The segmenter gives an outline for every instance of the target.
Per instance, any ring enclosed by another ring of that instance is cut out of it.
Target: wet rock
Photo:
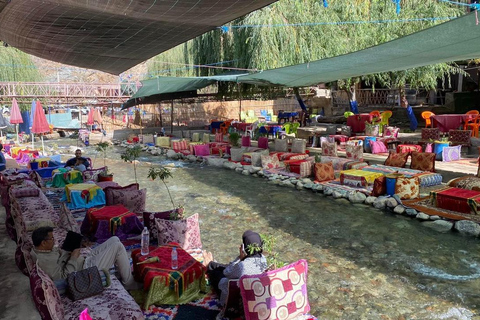
[[[456,222],[454,227],[455,229],[456,230],[462,234],[472,236],[478,237],[480,234],[480,225],[477,223],[472,221],[466,220],[461,220]]]
[[[378,209],[385,209],[386,203],[387,198],[383,197],[379,197],[375,199],[373,203],[373,207],[377,208]]]
[[[422,212],[419,212],[416,216],[417,219],[422,220],[429,220],[429,215],[426,214]]]
[[[308,189],[312,189],[314,185],[314,184],[310,182],[311,183],[308,183],[304,184],[304,188]]]
[[[235,164],[231,162],[227,161],[223,163],[223,167],[229,169],[233,170],[234,169],[236,168]]]
[[[168,150],[166,156],[167,154],[167,158],[175,160],[179,158],[178,157],[177,153],[173,150]]]
[[[286,180],[282,181],[281,185],[293,187],[296,186],[289,180]]]
[[[398,202],[393,198],[391,197],[386,199],[386,203],[385,203],[388,208],[395,208],[398,204]]]
[[[442,218],[437,215],[432,215],[434,216],[430,216],[429,219],[433,221],[439,220]]]
[[[369,205],[372,205],[377,198],[373,196],[369,196],[365,199],[365,203]]]
[[[223,163],[227,161],[229,160],[227,160],[222,158],[208,157],[207,160],[207,165],[209,165],[215,167],[223,167]]]
[[[437,220],[435,221],[430,221],[422,223],[422,225],[433,229],[439,232],[448,232],[452,229],[453,225],[451,222],[443,220]]]
[[[243,169],[242,174],[247,176],[250,175],[249,171],[248,170],[244,170]]]
[[[417,211],[414,209],[409,208],[405,210],[405,213],[409,216],[417,216]]]
[[[304,186],[303,187],[303,183],[299,181],[298,183],[297,181],[296,187],[298,190],[302,190]]]
[[[394,209],[393,211],[397,214],[401,214],[405,213],[405,208],[401,205],[397,205]]]
[[[262,169],[262,167],[260,167],[252,166],[250,170],[251,172],[256,173],[261,171]]]
[[[258,174],[255,173],[251,175],[254,177],[259,177]]]
[[[326,188],[322,191],[324,191],[324,194],[328,196],[328,195],[332,195],[333,191],[331,188]]]
[[[258,176],[264,177],[262,176],[264,176],[264,172],[261,170],[257,172]]]
[[[313,184],[315,185],[311,188],[314,190],[318,192],[319,192],[323,191],[323,187],[324,188],[322,184]]]
[[[365,194],[360,192],[354,192],[349,195],[348,200],[353,203],[363,203],[366,199],[367,198]]]
[[[237,172],[241,172],[239,173],[243,172],[243,167],[236,167],[235,171]]]
[[[292,178],[288,180],[290,181],[290,182],[295,185],[300,181],[294,178]]]
[[[343,194],[337,191],[334,191],[332,194],[333,198],[337,199],[342,198],[343,198]]]
[[[301,182],[304,184],[312,184],[313,182],[308,178],[304,178],[300,180],[302,181]]]

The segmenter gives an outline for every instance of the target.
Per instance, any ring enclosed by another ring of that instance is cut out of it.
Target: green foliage
[[[32,60],[31,56],[23,52],[12,47],[4,47],[3,42],[0,41],[0,81],[25,82],[39,82],[43,80],[43,77]],[[26,108],[25,105],[23,109],[21,106],[22,110]],[[18,91],[17,94],[21,94]]]
[[[267,260],[268,269],[271,270],[279,268],[288,265],[284,262],[278,259],[278,252],[275,252],[274,248],[275,248],[276,239],[273,235],[260,234],[263,244],[263,252]],[[250,245],[246,247],[247,252],[252,252],[248,250],[253,250],[254,252],[257,248]]]
[[[239,141],[241,137],[239,133],[235,132],[229,134],[229,141],[233,147],[238,147],[239,145]]]
[[[142,150],[141,146],[137,145],[131,148],[127,148],[123,154],[121,155],[121,159],[127,162],[133,163],[134,167],[135,182],[138,183],[137,179],[136,164],[136,159],[139,157]]]
[[[173,198],[170,192],[165,180],[174,176],[172,175],[171,170],[163,166],[158,166],[160,167],[150,167],[148,174],[148,178],[155,180],[158,178],[162,181],[166,188],[171,201],[171,202],[175,211],[171,214],[171,219],[176,220],[181,219],[183,214],[183,208],[182,206],[178,207],[181,210],[175,210],[177,208],[174,203]]]
[[[158,73],[163,71],[163,75],[188,76],[203,76],[224,73],[224,69],[202,68],[182,68],[181,64],[208,64],[231,61],[220,66],[225,67],[232,67],[253,70],[265,70],[317,60],[357,51],[419,31],[445,21],[431,21],[335,24],[342,21],[369,21],[440,17],[454,17],[465,14],[465,8],[434,0],[402,0],[400,14],[396,15],[396,7],[392,1],[378,0],[330,0],[328,8],[324,8],[322,2],[317,0],[281,0],[277,2],[233,21],[228,26],[259,26],[234,28],[225,33],[218,29],[205,34],[158,56],[148,65],[149,73]],[[373,84],[377,83],[388,88],[401,88],[407,82],[414,88],[435,88],[438,79],[460,71],[456,66],[445,63],[406,70],[365,76],[363,79]],[[233,97],[239,95],[238,88],[244,97],[259,92],[264,97],[271,97],[281,93],[278,88],[266,87],[256,87],[249,85],[225,84],[220,88]],[[344,79],[338,84],[340,89],[348,88],[362,78]],[[305,26],[285,26],[289,24],[301,24],[307,22],[324,24]],[[168,62],[174,64],[162,64],[158,61]],[[164,72],[169,69],[174,69],[169,73]],[[271,25],[283,25],[278,28]]]
[[[315,163],[321,163],[321,155],[319,154],[315,154]]]

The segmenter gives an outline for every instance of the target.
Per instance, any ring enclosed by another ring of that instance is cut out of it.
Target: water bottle
[[[146,226],[142,232],[141,237],[141,255],[143,255],[144,256],[149,254],[149,232]]]
[[[178,269],[178,257],[176,247],[173,247],[172,250],[171,255],[172,265],[172,269],[174,270]]]
[[[166,136],[166,132],[164,127],[162,127],[161,130],[162,136]]]

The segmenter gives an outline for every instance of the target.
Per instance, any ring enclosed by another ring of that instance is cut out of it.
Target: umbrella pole
[[[34,134],[32,131],[31,135],[32,139],[32,149],[34,149]]]
[[[17,144],[19,144],[19,140],[18,129],[18,124],[15,125],[16,130],[17,142]]]
[[[44,143],[43,134],[41,134],[41,138],[42,144],[43,155],[45,155]]]

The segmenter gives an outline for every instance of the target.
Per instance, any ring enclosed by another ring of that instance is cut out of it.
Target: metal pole
[[[242,103],[242,99],[241,92],[240,83],[237,83],[237,88],[239,95],[239,119],[240,123],[242,121],[241,117]]]
[[[172,135],[173,133],[173,123],[174,119],[173,118],[174,105],[174,101],[172,98],[171,103],[171,129],[170,131]]]

